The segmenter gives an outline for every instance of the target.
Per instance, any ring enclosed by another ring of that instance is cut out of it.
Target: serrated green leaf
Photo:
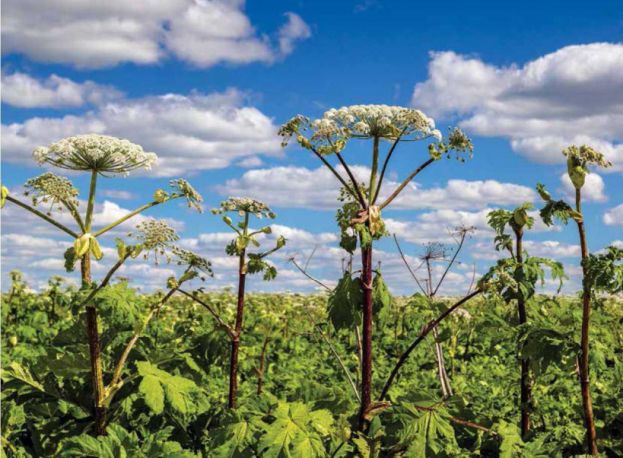
[[[156,414],[161,414],[164,409],[164,390],[158,378],[152,375],[144,376],[139,386],[139,390],[143,395],[146,405]]]

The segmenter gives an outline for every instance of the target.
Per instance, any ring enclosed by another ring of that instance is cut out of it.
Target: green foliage
[[[304,458],[326,457],[324,439],[329,436],[333,422],[331,414],[326,410],[318,410],[312,411],[308,405],[298,402],[290,404],[280,402],[271,414],[274,419],[270,424],[264,425],[264,433],[259,442],[259,450],[262,456],[269,458],[276,458],[288,456],[294,456]]]
[[[67,440],[62,444],[59,456],[64,457],[122,458],[148,458],[152,457],[173,458],[194,458],[199,456],[189,451],[184,450],[178,442],[168,440],[173,428],[166,428],[156,432],[145,441],[140,441],[138,435],[134,432],[130,432],[118,425],[112,424],[107,427],[107,436],[95,437],[85,434]]]
[[[567,277],[564,271],[563,265],[559,262],[546,258],[528,256],[521,264],[514,258],[506,258],[497,261],[479,281],[479,286],[487,293],[499,294],[507,302],[521,298],[528,300],[534,295],[536,286],[545,284],[545,267],[549,270],[552,279],[558,281],[560,288]]]
[[[587,280],[595,291],[615,294],[623,292],[623,250],[614,246],[610,246],[602,253],[590,254],[586,261],[587,275]]]
[[[579,353],[579,346],[574,340],[573,333],[565,332],[561,332],[555,329],[545,327],[542,325],[538,326],[532,325],[524,325],[520,331],[519,336],[519,354],[522,359],[528,359],[532,369],[537,376],[541,375],[551,366],[555,365],[561,368],[566,368],[572,370],[576,361],[576,357]]]
[[[160,369],[146,361],[140,361],[136,363],[138,373],[142,378],[139,388],[139,392],[143,395],[145,402],[155,415],[163,412],[165,404],[165,398],[170,407],[177,413],[183,415],[193,413],[196,409],[196,402],[200,394],[200,390],[194,381],[177,375],[173,375]]]
[[[374,277],[372,285],[372,292],[373,310],[374,314],[380,313],[383,308],[387,308],[391,305],[392,299],[391,293],[380,272],[377,271],[376,275]]]
[[[124,384],[110,402],[108,435],[97,439],[91,436],[90,370],[85,343],[84,316],[72,308],[87,293],[55,281],[43,293],[31,293],[20,274],[14,273],[13,295],[3,294],[2,321],[2,446],[7,456],[223,457],[272,456],[396,456],[456,457],[481,456],[553,457],[582,455],[584,439],[580,395],[574,369],[582,305],[577,297],[550,298],[536,294],[531,297],[529,326],[516,326],[516,312],[496,295],[475,299],[438,325],[455,396],[441,400],[433,339],[423,340],[405,364],[390,393],[392,405],[375,415],[367,435],[354,433],[353,417],[358,405],[342,369],[325,340],[319,337],[316,325],[331,319],[327,295],[248,294],[248,307],[256,312],[246,316],[240,374],[239,408],[235,413],[224,410],[230,340],[220,327],[187,297],[174,296],[138,340],[122,378]],[[611,456],[623,455],[623,440],[620,436],[623,407],[623,359],[618,349],[622,340],[623,309],[620,297],[599,295],[591,335],[591,375],[600,443]],[[383,303],[375,331],[375,380],[382,383],[404,349],[427,323],[453,302],[437,298],[432,304],[423,294],[406,297],[384,295],[378,272],[372,293]],[[103,361],[114,361],[149,309],[163,294],[138,294],[123,282],[114,284],[96,299],[102,330]],[[519,416],[518,357],[530,359],[534,372],[533,434],[521,443],[516,428]],[[324,332],[354,380],[359,366],[356,341],[351,330],[339,332]],[[202,292],[202,300],[212,305],[227,323],[233,321],[235,297],[231,292]],[[361,300],[360,279],[347,275],[342,279],[345,297],[353,296],[345,327],[351,326]],[[259,357],[266,334],[269,338],[262,396],[256,395],[256,380]],[[454,422],[457,418],[477,423],[498,433],[499,437]],[[56,297],[56,315],[49,314],[50,298]]]
[[[372,242],[380,239],[388,234],[383,220],[377,207],[373,207],[368,211],[363,211],[359,203],[346,189],[342,188],[338,199],[343,203],[336,213],[336,219],[340,232],[340,247],[352,255],[357,247],[357,241],[360,240],[360,246],[364,248],[371,246]],[[360,183],[359,187],[362,194],[366,194],[368,191],[364,185]]]
[[[357,277],[353,277],[350,272],[345,272],[330,295],[328,301],[328,315],[331,322],[336,329],[352,328],[355,325],[361,325],[361,306],[363,298],[363,292],[361,288],[361,280]]]
[[[401,443],[407,446],[405,456],[416,458],[425,458],[433,456],[451,456],[459,452],[454,429],[449,419],[450,415],[444,407],[437,407],[433,401],[419,401],[415,403],[402,403],[396,417],[402,424]]]
[[[538,182],[537,187],[537,191],[546,204],[539,212],[544,223],[549,226],[554,225],[554,221],[556,220],[566,225],[569,219],[572,219],[576,221],[582,221],[582,215],[572,208],[569,204],[562,200],[554,201],[546,190],[544,185]]]

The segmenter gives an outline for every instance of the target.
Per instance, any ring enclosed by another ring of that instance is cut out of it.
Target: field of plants
[[[334,287],[324,284],[293,259],[294,266],[324,292],[315,295],[263,294],[247,291],[247,276],[259,275],[267,282],[279,275],[271,258],[289,242],[283,236],[265,241],[277,216],[267,204],[250,197],[230,197],[211,211],[231,232],[231,241],[222,248],[238,267],[235,291],[208,292],[203,285],[213,274],[210,260],[177,244],[180,237],[167,221],[144,217],[126,237],[115,238],[115,250],[103,250],[101,237],[146,210],[175,201],[201,212],[203,198],[186,179],[171,180],[169,190],[156,189],[151,201],[101,228],[93,220],[99,181],[151,167],[157,156],[126,140],[96,134],[69,137],[34,151],[34,158],[46,167],[88,174],[90,183],[84,202],[69,178],[48,171],[25,182],[23,196],[2,186],[2,206],[14,205],[54,226],[69,242],[63,259],[67,272],[80,269],[80,287],[69,286],[63,277],[52,277],[46,290],[33,293],[18,270],[10,273],[12,283],[2,297],[2,449],[4,456],[185,457],[381,457],[554,457],[623,455],[623,249],[612,246],[590,253],[582,206],[589,170],[611,165],[599,151],[585,145],[564,148],[574,201],[557,200],[540,184],[534,183],[542,202],[491,211],[487,217],[498,258],[486,273],[476,276],[464,297],[441,297],[439,290],[459,258],[473,227],[454,228],[455,247],[428,244],[418,266],[410,266],[396,242],[414,286],[411,296],[394,297],[374,256],[375,242],[389,235],[382,215],[416,176],[449,160],[467,161],[475,150],[470,139],[456,127],[445,137],[420,110],[382,105],[358,105],[329,110],[316,121],[297,115],[279,129],[285,147],[291,140],[330,170],[341,190],[336,202],[336,224],[346,261]],[[542,295],[538,288],[546,282],[561,285],[568,277],[559,261],[531,256],[524,248],[536,218],[577,234],[583,288],[576,295]],[[146,294],[116,275],[120,268],[139,256],[172,264],[178,269],[157,292]],[[385,177],[396,150],[418,147],[416,142],[427,144],[413,170],[391,189]],[[369,179],[362,181],[352,172],[357,161],[347,154],[351,140],[370,145]],[[116,259],[95,279],[93,265],[106,253]],[[446,266],[435,276],[433,265]]]
[[[530,307],[532,326],[520,334],[515,310],[499,300],[476,299],[441,325],[437,341],[443,343],[447,372],[454,395],[443,400],[432,337],[419,344],[389,393],[393,406],[375,416],[367,434],[348,441],[356,427],[358,369],[359,363],[356,336],[347,330],[335,331],[327,325],[326,296],[249,294],[247,330],[241,341],[240,391],[237,411],[227,411],[228,335],[201,305],[176,295],[142,336],[131,355],[131,371],[109,407],[108,435],[97,439],[91,436],[90,368],[85,345],[84,316],[70,305],[79,302],[80,292],[51,281],[49,290],[41,294],[26,293],[17,278],[11,296],[4,295],[3,320],[3,448],[7,456],[89,456],[113,457],[250,456],[349,456],[354,450],[365,456],[570,456],[583,454],[584,429],[575,361],[581,306],[576,298],[536,297]],[[603,300],[594,314],[592,341],[593,394],[599,439],[608,457],[623,454],[623,332],[623,308],[615,300]],[[374,393],[379,393],[399,355],[437,311],[418,298],[396,298],[380,312],[374,337],[375,349]],[[104,372],[110,375],[114,361],[159,295],[139,296],[122,281],[100,295],[97,302],[103,324]],[[523,334],[532,337],[521,353],[532,358],[535,370],[533,428],[524,444],[519,429],[520,384],[517,345]],[[235,296],[227,292],[201,295],[202,300],[216,308],[225,321],[233,321]]]

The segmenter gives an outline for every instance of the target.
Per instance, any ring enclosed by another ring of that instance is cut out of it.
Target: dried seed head
[[[78,207],[78,191],[69,179],[47,172],[37,177],[29,179],[25,184],[27,191],[24,193],[32,197],[32,201],[35,206],[41,203],[47,203],[51,206],[57,205],[57,209],[61,210],[66,203],[69,206]]]
[[[65,138],[47,147],[42,146],[35,149],[33,153],[34,158],[39,164],[48,163],[58,167],[73,170],[127,175],[131,171],[139,168],[150,169],[157,160],[157,154],[145,152],[142,147],[127,140],[109,136],[93,134],[88,134]]]
[[[447,248],[445,244],[438,242],[430,242],[424,245],[424,251],[421,257],[422,260],[436,260],[445,259],[447,255]]]

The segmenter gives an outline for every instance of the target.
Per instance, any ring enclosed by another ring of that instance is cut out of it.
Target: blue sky
[[[491,237],[483,223],[487,209],[511,206],[534,198],[534,184],[544,182],[554,194],[565,196],[563,146],[572,142],[589,142],[602,150],[614,164],[610,171],[594,173],[585,210],[591,248],[596,251],[613,242],[622,243],[623,211],[623,130],[623,14],[618,1],[590,6],[552,1],[503,5],[498,2],[444,2],[417,8],[413,2],[350,1],[338,2],[209,2],[186,0],[147,1],[145,10],[114,0],[100,4],[77,0],[36,2],[38,14],[32,15],[32,1],[3,1],[2,182],[16,193],[28,177],[42,172],[30,157],[31,148],[74,134],[94,132],[125,137],[162,156],[154,178],[142,175],[101,181],[101,222],[142,204],[171,178],[186,176],[204,196],[208,209],[230,194],[246,194],[266,200],[279,213],[277,232],[290,237],[289,247],[274,260],[284,275],[272,285],[254,282],[256,289],[312,290],[287,262],[289,255],[302,259],[316,246],[313,274],[330,282],[339,274],[341,253],[336,248],[332,183],[313,156],[293,146],[281,151],[275,129],[295,113],[317,117],[330,107],[372,103],[413,106],[434,117],[442,130],[459,123],[475,141],[474,158],[465,164],[443,159],[421,175],[400,208],[385,213],[414,265],[425,241],[449,242],[446,229],[461,223],[479,226],[445,292],[458,294],[470,282],[473,263],[481,274],[494,259]],[[70,243],[12,208],[3,210],[2,235],[3,272],[22,266],[33,286],[41,286],[50,275],[61,274],[59,253]],[[215,260],[214,288],[232,283],[232,265],[222,252],[224,225],[208,212],[197,216],[175,204],[153,210],[149,216],[169,218],[180,231],[183,243]],[[551,255],[567,264],[572,277],[568,290],[577,288],[577,242],[574,227],[552,232],[538,225],[527,248],[535,255]],[[403,294],[414,290],[389,238],[379,244],[379,257],[387,269],[391,287]],[[397,151],[390,173],[393,180],[402,178],[426,157],[426,144],[407,144]],[[123,274],[146,288],[161,287],[171,267],[137,264]],[[345,153],[351,163],[366,165],[369,145],[353,144]],[[84,176],[71,177],[82,190],[87,185]]]

